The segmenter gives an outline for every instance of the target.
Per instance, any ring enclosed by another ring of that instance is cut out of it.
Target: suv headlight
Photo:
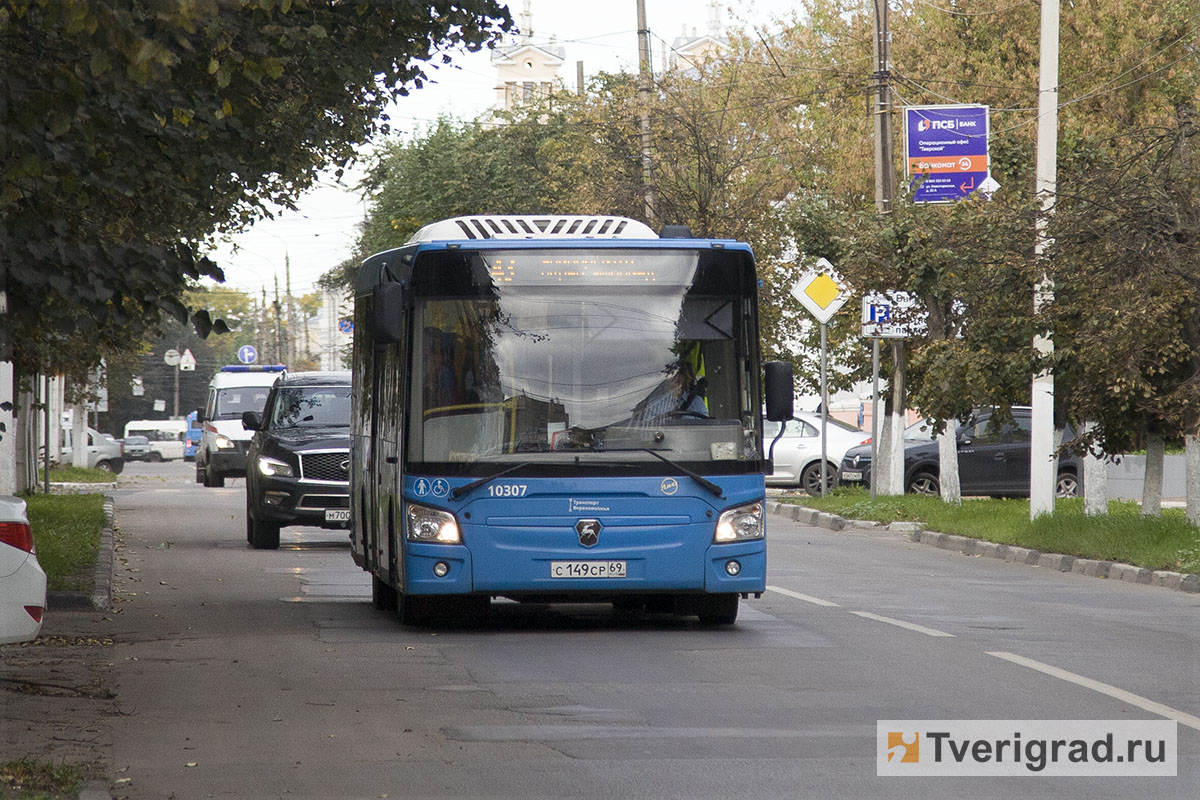
[[[292,466],[280,460],[265,456],[259,456],[258,461],[258,469],[261,474],[265,476],[280,477],[294,477],[294,471]]]
[[[760,501],[728,509],[721,514],[715,529],[714,542],[720,543],[760,539],[765,536],[764,516],[765,512],[764,504]]]
[[[405,533],[408,541],[421,542],[455,544],[461,543],[461,537],[455,517],[450,513],[410,503],[407,507]]]
[[[234,447],[234,442],[224,435],[217,435],[215,439],[215,444],[218,449],[229,449]]]

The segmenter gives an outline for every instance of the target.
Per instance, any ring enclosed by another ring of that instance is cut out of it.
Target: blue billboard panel
[[[978,105],[909,106],[904,109],[907,173],[915,187],[913,199],[917,203],[950,202],[962,199],[978,189],[989,176],[988,136],[989,132],[988,106]]]

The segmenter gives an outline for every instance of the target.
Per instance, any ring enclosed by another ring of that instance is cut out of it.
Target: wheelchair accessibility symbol
[[[449,486],[447,481],[443,479],[438,479],[432,482],[431,492],[436,497],[445,497],[449,492]]]

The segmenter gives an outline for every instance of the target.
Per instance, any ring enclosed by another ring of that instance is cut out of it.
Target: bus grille
[[[311,480],[349,483],[349,450],[344,451],[315,453],[300,453],[301,479]]]

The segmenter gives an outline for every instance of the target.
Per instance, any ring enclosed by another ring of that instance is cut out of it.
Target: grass
[[[87,772],[83,767],[68,765],[55,765],[24,758],[17,761],[0,764],[0,788],[3,797],[15,800],[67,800],[78,796],[88,778]]]
[[[1056,500],[1055,513],[1030,522],[1028,499],[965,499],[960,507],[946,504],[936,497],[909,495],[871,498],[866,489],[838,489],[826,498],[782,499],[852,519],[883,521],[917,521],[925,523],[930,530],[1080,557],[1121,562],[1153,569],[1200,572],[1200,528],[1188,522],[1183,509],[1164,509],[1162,517],[1143,517],[1136,502],[1110,501],[1108,516],[1085,517],[1082,499]]]
[[[47,574],[49,589],[54,590],[86,590],[91,588],[91,569],[95,564],[104,523],[103,496],[99,494],[78,495],[33,495],[25,497],[39,563]]]
[[[111,472],[95,468],[68,466],[57,466],[50,469],[50,482],[79,483],[112,483],[117,477]],[[39,471],[38,475],[39,483],[43,480],[43,472]]]

